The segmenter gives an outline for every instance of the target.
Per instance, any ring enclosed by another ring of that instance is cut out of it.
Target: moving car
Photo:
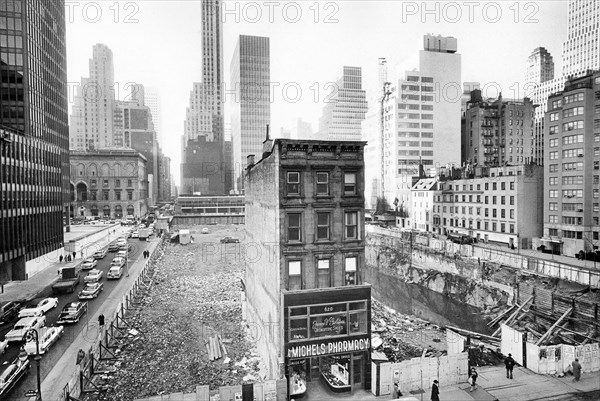
[[[0,325],[11,321],[18,316],[20,305],[18,302],[12,301],[8,301],[10,302],[5,302],[0,304]]]
[[[124,266],[126,262],[125,258],[116,256],[118,257],[116,257],[114,258],[111,263],[111,267],[114,266],[120,266],[120,267]]]
[[[97,282],[101,280],[103,276],[103,271],[102,271],[98,269],[92,269],[84,279],[84,283],[90,283]]]
[[[93,256],[96,259],[102,259],[106,256],[108,251],[107,248],[103,248],[103,249],[96,251]]]
[[[109,245],[108,250],[110,252],[114,252],[118,251],[119,247],[119,244],[117,242],[113,242]]]
[[[55,326],[51,327],[44,327],[40,329],[38,333],[39,342],[39,354],[44,354],[48,349],[52,345],[61,337],[64,331],[64,326]],[[26,343],[24,347],[25,352],[30,355],[37,353],[36,344],[34,338],[28,338]]]
[[[93,269],[97,266],[97,262],[96,259],[92,258],[88,258],[82,263],[81,268],[83,270],[89,270]]]
[[[123,265],[115,265],[111,266],[107,274],[107,279],[118,279],[122,276],[123,272]]]
[[[126,258],[128,253],[127,250],[126,250],[121,249],[117,252],[116,257]]]
[[[60,314],[56,323],[59,324],[71,323],[75,323],[79,322],[80,318],[87,312],[87,302],[71,302],[65,306]]]
[[[27,358],[22,359],[17,357],[12,363],[8,365],[0,375],[0,398],[4,399],[3,395],[4,396],[8,394],[18,382],[21,378],[29,372],[30,363]]]
[[[78,297],[80,300],[87,299],[93,299],[97,297],[103,289],[103,283],[95,282],[91,283],[87,283],[83,289],[79,294]]]
[[[127,245],[127,241],[126,238],[122,237],[117,240],[117,244],[120,246]]]
[[[45,298],[40,301],[32,306],[21,310],[18,316],[20,318],[26,317],[39,316],[43,315],[50,310],[54,308],[58,305],[58,298]]]
[[[240,242],[238,238],[230,237],[231,236],[226,236],[219,241],[222,243],[238,243]]]
[[[131,238],[139,238],[139,231],[137,230],[133,231],[131,234]]]
[[[46,317],[44,316],[34,316],[32,317],[26,317],[19,320],[15,325],[12,330],[7,333],[5,337],[9,342],[13,342],[24,341],[27,332],[31,329],[35,329],[37,330],[45,325]]]

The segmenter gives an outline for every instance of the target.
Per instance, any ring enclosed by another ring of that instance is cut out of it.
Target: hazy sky
[[[224,57],[225,83],[228,88],[231,58],[239,34],[271,37],[272,132],[278,134],[281,127],[291,128],[298,117],[312,123],[314,131],[318,128],[318,119],[329,91],[326,84],[336,80],[344,64],[363,67],[363,83],[368,99],[375,93],[378,76],[378,57],[388,57],[388,79],[397,79],[404,71],[418,68],[418,53],[422,48],[422,35],[430,33],[458,38],[458,51],[462,56],[462,81],[479,81],[489,96],[496,96],[500,87],[504,97],[521,97],[527,57],[535,47],[544,46],[553,54],[557,75],[562,69],[562,45],[567,33],[567,1],[430,2],[382,1],[270,1],[224,1]],[[201,80],[201,0],[67,1],[68,76],[72,94],[81,77],[89,76],[88,65],[94,43],[104,43],[112,49],[119,97],[127,96],[127,82],[137,82],[158,89],[162,98],[163,149],[172,159],[171,170],[179,184],[180,139],[192,84]]]

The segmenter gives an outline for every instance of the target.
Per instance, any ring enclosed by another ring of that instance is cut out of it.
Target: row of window
[[[288,273],[287,290],[301,290],[307,288],[306,276],[303,265],[302,260],[287,260]],[[316,265],[316,288],[327,288],[334,286],[332,278],[333,264],[331,258],[318,258]],[[344,278],[343,285],[358,285],[358,256],[344,256],[343,274]]]
[[[72,202],[76,200],[85,202],[88,201],[95,201],[99,200],[98,197],[97,191],[93,190],[89,192],[89,200],[88,197],[88,193],[84,191],[77,192],[77,199],[75,199],[75,191],[71,192],[71,200]],[[103,190],[101,196],[101,200],[107,201],[111,200],[109,196],[109,190]],[[122,200],[122,194],[121,190],[114,190],[114,200]],[[126,196],[127,200],[133,200],[133,191],[125,191],[128,192]]]
[[[454,207],[450,206],[450,214],[456,213],[460,213],[464,214],[473,215],[474,207],[467,207],[463,206],[459,208],[458,206]],[[509,209],[509,218],[514,220],[515,216],[515,209]],[[500,209],[500,218],[506,218],[506,209]],[[497,210],[499,209],[493,208],[491,217],[495,218],[498,217]],[[481,215],[481,209],[482,208],[479,207],[475,208],[475,215]],[[489,217],[489,208],[484,208],[484,217]],[[434,206],[434,212],[440,212],[440,206]],[[445,214],[446,210],[446,206],[444,206],[443,211]]]
[[[303,191],[300,171],[288,171],[286,174],[286,196],[301,196]],[[316,196],[331,196],[330,179],[331,172],[325,171],[318,171],[316,174]],[[353,196],[358,194],[357,181],[357,172],[343,172],[342,192],[344,196]]]
[[[564,238],[575,239],[582,239],[584,234],[580,231],[562,230],[562,237]],[[550,228],[549,231],[549,235],[552,236],[558,236],[559,234],[559,230],[557,229]],[[593,238],[594,240],[598,240],[598,232],[594,232],[593,234]]]
[[[333,236],[332,225],[332,212],[315,212],[316,224],[315,241],[327,241],[332,240]],[[302,213],[297,213],[293,212],[286,215],[287,231],[287,242],[301,242],[305,241],[303,226]],[[354,211],[344,212],[343,240],[356,240],[360,239],[358,222],[359,212]]]
[[[488,231],[490,231],[490,222],[483,222],[483,229],[482,226],[481,221],[476,221],[475,228],[473,225],[473,221],[464,219],[461,220],[457,219],[450,219],[450,226],[452,227],[474,229]],[[491,222],[491,231],[498,232],[505,233],[507,227],[506,223],[501,223]],[[515,224],[508,224],[508,233],[515,234]],[[444,226],[446,226],[446,220],[444,217]]]
[[[583,203],[563,203],[562,206],[562,210],[564,211],[583,212]],[[550,202],[549,205],[549,210],[552,211],[558,211],[558,202]]]
[[[466,190],[473,191],[475,187],[477,191],[481,191],[481,184],[476,184],[476,187],[472,184],[469,185],[468,190],[466,184],[462,184],[462,191],[468,191]],[[454,185],[449,183],[448,189],[450,190],[461,191],[459,184]],[[509,186],[510,190],[515,190],[515,181],[510,181]],[[500,182],[500,190],[506,190],[506,182]],[[497,182],[492,182],[492,190],[498,190]],[[489,190],[489,183],[484,183],[484,190]],[[463,200],[464,202],[464,197]]]
[[[581,189],[564,189],[566,190],[562,190],[562,197],[565,198],[583,198],[583,190]],[[558,190],[550,190],[549,193],[549,198],[558,198]]]

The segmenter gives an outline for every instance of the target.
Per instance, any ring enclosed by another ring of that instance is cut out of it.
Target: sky
[[[562,44],[567,34],[567,1],[425,1],[373,0],[323,1],[312,0],[290,1],[231,1],[223,0],[224,68],[226,89],[230,87],[229,74],[232,56],[239,34],[270,37],[271,65],[271,132],[277,135],[281,128],[292,128],[298,118],[311,123],[315,131],[330,88],[327,84],[337,80],[344,65],[363,67],[363,86],[369,99],[376,95],[378,78],[378,59],[385,56],[388,61],[388,80],[395,80],[418,67],[419,53],[423,46],[423,34],[454,36],[458,41],[458,53],[462,55],[462,82],[480,82],[484,96],[495,97],[500,90],[505,98],[522,98],[527,57],[535,47],[544,46],[553,56],[557,76],[562,68]],[[134,82],[158,89],[162,105],[162,146],[164,153],[172,158],[171,170],[178,185],[181,158],[180,139],[193,83],[201,81],[201,0],[117,0],[77,1],[66,0],[67,28],[67,51],[69,94],[73,94],[82,77],[88,77],[93,44],[103,43],[113,50],[116,94],[122,100],[128,93],[128,83]],[[229,108],[226,102],[226,123]]]

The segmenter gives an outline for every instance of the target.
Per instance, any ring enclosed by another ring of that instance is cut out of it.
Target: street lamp
[[[37,390],[36,401],[42,401],[41,388],[41,376],[40,363],[41,357],[39,353],[39,339],[37,330],[32,328],[26,332],[26,340],[28,341],[35,340],[36,346],[36,355],[34,359],[36,361],[37,373]]]

